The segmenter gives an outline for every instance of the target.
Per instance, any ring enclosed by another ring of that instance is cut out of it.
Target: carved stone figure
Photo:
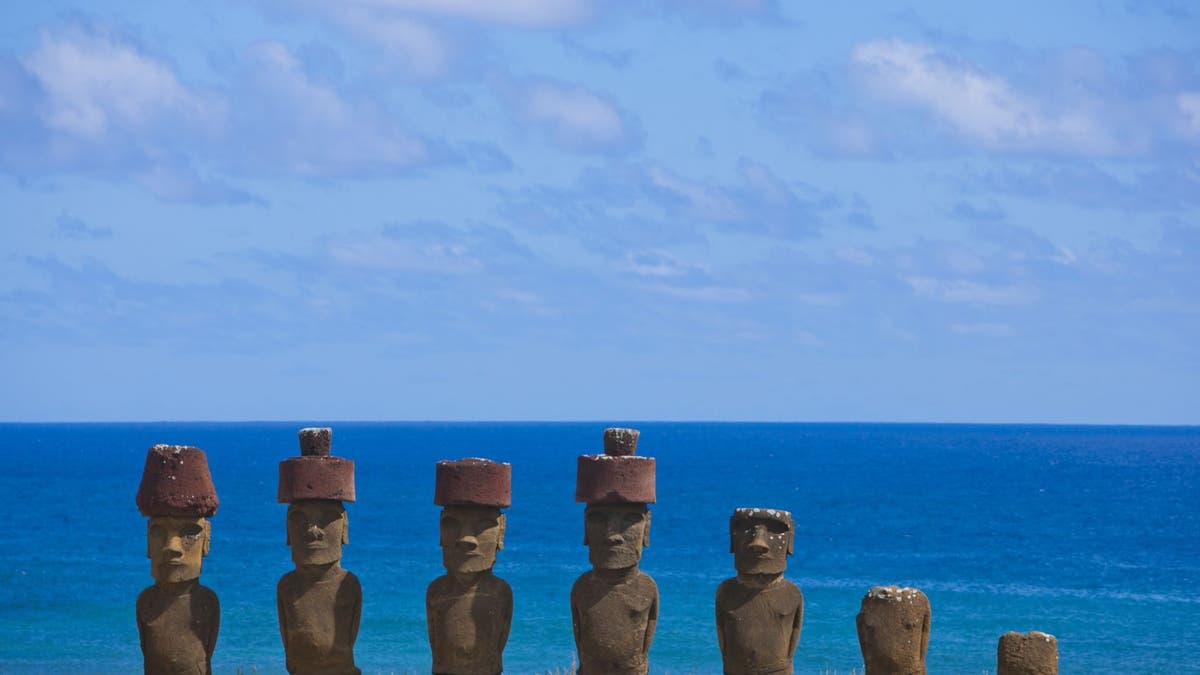
[[[579,577],[571,590],[570,599],[574,636],[579,656],[579,675],[643,675],[648,672],[648,655],[657,622],[659,595],[654,579],[637,569],[643,548],[649,545],[650,515],[647,504],[655,502],[655,462],[653,458],[635,456],[638,430],[613,428],[604,431],[604,455],[583,455],[578,458],[576,502],[587,502],[584,517],[584,543],[588,548],[592,570]]]
[[[888,586],[872,588],[863,598],[860,611],[856,619],[860,646],[864,661],[866,675],[924,675],[926,671],[925,661],[930,632],[931,610],[929,600],[923,592],[913,588]]]
[[[350,460],[331,456],[331,428],[306,428],[299,431],[301,456],[289,458],[280,463],[278,501],[289,504],[286,525],[287,539],[295,569],[282,577],[277,584],[277,611],[288,671],[295,675],[359,675],[354,662],[353,649],[360,623],[362,601],[360,584],[354,574],[341,568],[342,546],[349,542],[347,517],[343,502],[355,502],[354,463]]]
[[[1058,675],[1058,660],[1057,639],[1052,635],[1035,631],[1023,634],[1013,631],[1000,636],[997,652],[997,675]]]
[[[497,551],[503,548],[506,520],[500,509],[511,506],[511,465],[478,458],[440,462],[436,466],[434,503],[443,507],[439,523],[443,563],[447,573],[429,584],[426,595],[426,613],[428,633],[433,660],[433,673],[440,675],[495,675],[502,672],[502,656],[510,630],[513,607],[511,587],[493,573]]]
[[[209,553],[211,528],[207,518],[215,514],[219,504],[204,452],[198,448],[185,446],[155,445],[148,452],[136,503],[142,515],[148,516],[147,551],[155,584],[140,592],[136,604],[136,617],[144,663],[144,672],[148,674],[209,674],[219,629],[220,609],[216,593],[198,582],[204,557]]]
[[[796,585],[783,577],[788,555],[793,552],[794,526],[790,512],[775,509],[741,508],[735,510],[730,520],[730,540],[737,576],[723,581],[716,592],[716,629],[726,675],[790,675],[793,671],[792,660],[799,641],[803,616],[803,595]]]

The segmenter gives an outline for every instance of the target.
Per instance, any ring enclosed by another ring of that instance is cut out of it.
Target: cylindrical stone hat
[[[591,504],[650,503],[656,502],[655,483],[655,458],[635,456],[639,431],[632,429],[610,428],[604,431],[604,455],[580,455],[577,462],[577,474],[576,501]]]
[[[354,464],[352,460],[331,456],[332,429],[328,428],[306,428],[299,431],[301,456],[290,457],[279,464],[278,502],[287,503],[307,499],[322,499],[355,502]]]
[[[505,508],[511,506],[511,465],[482,458],[467,458],[455,461],[445,460],[437,462],[435,483],[434,504],[440,506],[487,506]]]
[[[164,516],[209,517],[216,513],[219,503],[204,451],[196,447],[158,444],[149,449],[135,502],[143,516]]]

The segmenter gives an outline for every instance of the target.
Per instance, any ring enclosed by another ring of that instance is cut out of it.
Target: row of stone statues
[[[658,590],[653,578],[638,569],[643,548],[649,544],[650,504],[655,503],[655,459],[636,455],[637,430],[609,429],[604,432],[604,453],[577,458],[576,501],[584,503],[584,539],[592,569],[576,579],[569,597],[580,675],[645,675],[658,614]],[[287,540],[295,567],[277,583],[278,620],[289,673],[311,675],[351,675],[359,673],[352,654],[361,615],[361,589],[356,576],[340,567],[342,545],[348,543],[348,520],[343,502],[355,501],[354,462],[331,455],[331,429],[312,428],[299,431],[301,455],[285,459],[279,466],[278,502],[287,504]],[[484,458],[437,462],[434,503],[442,507],[439,528],[445,575],[428,584],[425,613],[434,674],[489,675],[500,673],[513,613],[512,588],[493,573],[497,552],[503,548],[506,520],[502,510],[511,506],[511,466]],[[137,620],[146,673],[209,673],[221,616],[216,594],[197,582],[212,533],[208,521],[219,505],[204,452],[195,447],[156,445],[149,450],[136,501],[140,511],[148,518],[148,551],[155,583],[138,595]],[[716,592],[716,630],[725,673],[740,675],[790,674],[803,620],[803,595],[783,574],[794,544],[794,522],[788,510],[739,507],[730,518],[730,547],[737,575],[721,583]],[[867,675],[924,673],[931,614],[929,600],[920,590],[894,587],[874,587],[863,599],[856,623]],[[998,675],[1058,673],[1055,637],[1036,632],[1004,634],[998,646]]]

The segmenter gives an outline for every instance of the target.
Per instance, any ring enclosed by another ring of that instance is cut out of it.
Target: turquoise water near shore
[[[928,664],[931,673],[979,673],[994,670],[996,640],[1005,630],[1041,630],[1058,635],[1062,673],[1200,673],[1200,428],[928,425],[641,423],[639,452],[658,459],[658,496],[642,568],[659,582],[662,609],[651,657],[653,673],[720,673],[713,623],[713,595],[719,582],[733,573],[726,524],[733,507],[762,506],[792,510],[797,524],[796,551],[786,574],[801,586],[806,602],[803,632],[795,661],[797,673],[861,671],[853,617],[869,586],[892,583],[922,587],[934,606]],[[478,455],[513,463],[513,504],[496,572],[513,586],[515,620],[505,657],[506,673],[536,673],[568,666],[573,658],[568,596],[573,579],[588,568],[582,540],[582,506],[573,502],[575,456],[600,451],[602,428],[622,423],[302,423],[0,424],[0,493],[7,497],[0,566],[0,672],[137,672],[141,663],[133,612],[135,595],[151,581],[145,553],[145,523],[133,503],[146,450],[153,443],[193,444],[206,449],[221,502],[202,581],[219,594],[223,612],[215,672],[284,672],[274,604],[275,581],[292,567],[284,540],[284,506],[275,503],[277,463],[298,451],[296,431],[300,426],[332,425],[335,453],[357,461],[358,503],[348,505],[351,538],[342,563],[362,581],[365,605],[356,656],[364,672],[429,672],[422,600],[426,583],[441,574],[436,507],[432,504],[434,461]]]

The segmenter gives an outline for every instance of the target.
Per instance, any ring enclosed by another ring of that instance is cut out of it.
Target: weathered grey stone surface
[[[931,620],[930,603],[924,593],[914,588],[887,586],[872,588],[864,597],[856,620],[860,645],[867,675],[924,675],[926,671],[925,661],[929,640]]]

